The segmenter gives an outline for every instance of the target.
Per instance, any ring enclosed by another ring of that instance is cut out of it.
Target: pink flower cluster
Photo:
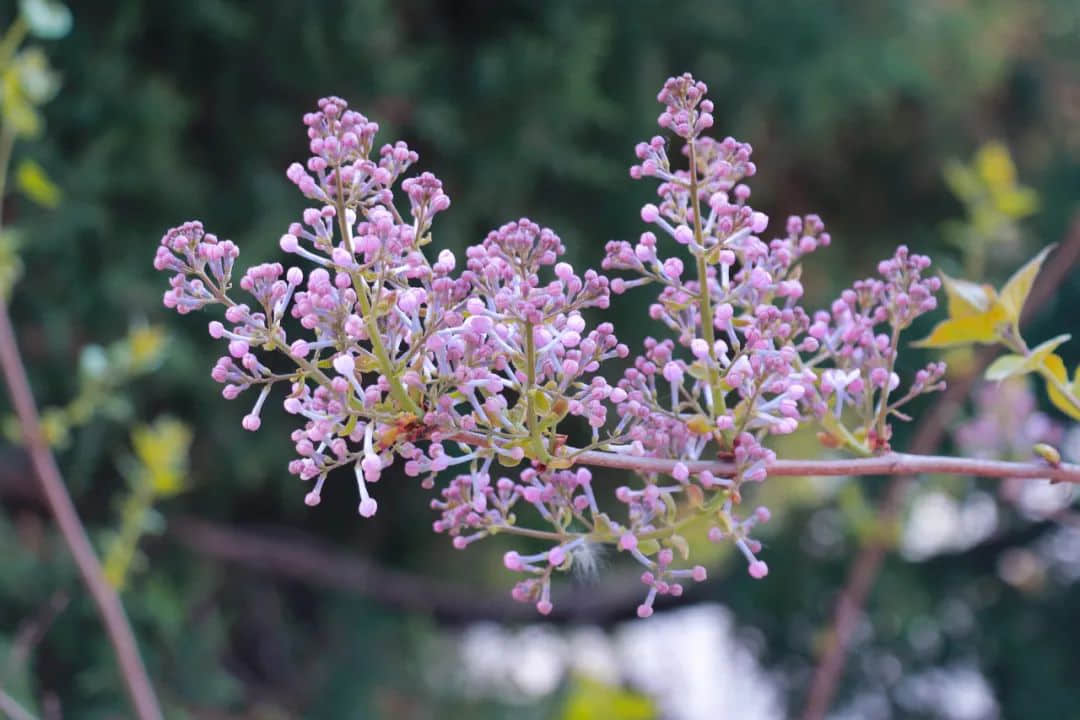
[[[574,269],[557,234],[526,219],[504,224],[459,258],[448,250],[426,253],[434,218],[451,204],[434,174],[405,175],[419,157],[402,142],[374,149],[378,126],[336,98],[321,99],[318,111],[304,116],[312,156],[286,174],[313,203],[280,239],[280,249],[315,266],[308,273],[273,262],[249,268],[238,284],[253,300],[240,304],[230,294],[235,245],[219,241],[194,221],[166,233],[154,266],[175,273],[164,304],[183,312],[220,302],[226,323],[212,321],[209,334],[228,343],[212,374],[229,400],[256,386],[260,390],[242,427],[255,431],[271,387],[285,384],[284,410],[298,417],[290,472],[313,484],[304,500],[316,506],[331,470],[349,465],[357,483],[361,516],[377,512],[370,487],[399,456],[406,472],[433,489],[444,472],[452,476],[432,501],[435,531],[449,535],[457,549],[494,534],[516,534],[546,548],[530,554],[506,553],[506,569],[524,575],[512,595],[550,613],[553,573],[590,563],[597,546],[610,544],[642,564],[646,596],[638,615],[647,618],[658,595],[681,595],[684,582],[707,577],[681,531],[696,519],[707,525],[709,540],[733,543],[756,579],[768,574],[751,530],[770,516],[764,507],[741,517],[742,485],[764,481],[775,455],[765,444],[770,435],[794,433],[804,422],[829,418],[830,439],[858,450],[879,449],[888,443],[888,422],[911,397],[941,387],[942,366],[929,366],[897,400],[894,366],[899,332],[933,306],[938,280],[922,277],[929,261],[902,248],[878,267],[882,278],[858,282],[826,311],[811,315],[801,307],[800,259],[831,242],[819,217],[789,218],[782,236],[764,240],[769,218],[750,207],[747,181],[756,171],[749,144],[703,136],[714,120],[705,85],[686,75],[668,80],[658,97],[664,108],[658,124],[683,140],[676,168],[660,135],[638,145],[631,177],[656,179],[658,199],[640,210],[647,228],[635,242],[609,242],[601,272]],[[631,355],[609,322],[590,325],[588,309],[607,309],[611,297],[649,284],[659,288],[649,313],[669,337],[648,340],[618,380],[610,381],[600,372],[604,361]],[[597,453],[671,461],[665,473],[643,467],[604,504],[583,461]],[[559,429],[573,415],[592,428],[587,447],[569,447]],[[723,477],[690,469],[696,460],[729,459],[735,471]],[[271,371],[264,356],[276,353],[289,360],[289,372]],[[865,432],[846,431],[844,409],[852,408]]]

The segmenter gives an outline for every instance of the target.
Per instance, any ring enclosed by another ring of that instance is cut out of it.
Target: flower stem
[[[724,393],[720,390],[715,347],[715,330],[713,324],[713,314],[705,255],[697,172],[696,144],[692,138],[689,143],[690,186],[689,190],[694,217],[693,228],[695,243],[699,249],[695,254],[698,288],[699,311],[704,339],[708,345],[709,363],[708,372],[713,401],[709,408],[711,421],[716,419],[716,405],[720,407],[721,411],[725,410]]]

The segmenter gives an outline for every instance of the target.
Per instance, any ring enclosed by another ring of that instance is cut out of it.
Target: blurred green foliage
[[[55,212],[11,196],[6,219],[18,226],[22,277],[11,302],[39,403],[63,409],[87,387],[75,359],[133,326],[167,323],[172,340],[156,374],[124,376],[131,417],[173,416],[192,428],[191,459],[182,493],[161,507],[167,518],[185,515],[281,537],[314,536],[392,567],[502,595],[508,588],[497,541],[459,554],[431,532],[425,492],[389,472],[380,484],[380,515],[361,523],[348,479],[331,483],[317,511],[302,505],[303,488],[287,473],[289,418],[269,410],[257,435],[239,429],[245,401],[224,402],[208,374],[218,353],[201,318],[167,316],[159,304],[166,280],[149,265],[165,228],[194,217],[241,245],[244,264],[281,259],[276,238],[305,205],[283,174],[288,163],[307,155],[300,118],[322,94],[339,94],[383,125],[382,140],[406,139],[445,183],[455,205],[437,225],[434,246],[464,247],[501,222],[527,214],[562,234],[575,264],[597,265],[607,239],[636,237],[649,188],[628,178],[634,143],[655,133],[656,90],[668,75],[689,69],[708,83],[717,103],[717,129],[755,144],[754,203],[779,221],[788,213],[821,212],[835,240],[805,271],[808,293],[820,304],[903,242],[931,255],[951,275],[963,276],[973,237],[940,230],[947,220],[972,215],[977,196],[991,198],[1014,220],[1037,192],[1040,212],[981,259],[981,279],[998,285],[1036,249],[1063,236],[1080,188],[1080,95],[1080,7],[1072,0],[891,0],[858,4],[839,0],[574,2],[373,0],[159,3],[146,0],[76,6],[72,33],[45,48],[59,76],[46,74],[33,54],[20,59],[20,78],[0,77],[4,104],[63,82],[62,98],[20,122],[26,131],[47,127],[16,150],[20,192],[47,205],[63,189]],[[569,683],[560,697],[514,706],[432,678],[432,668],[457,662],[438,624],[338,591],[321,589],[198,555],[169,535],[139,544],[147,559],[145,572],[124,573],[126,602],[170,717],[556,717],[609,691]],[[1007,518],[998,543],[916,564],[888,560],[844,681],[840,704],[871,691],[907,716],[877,658],[894,658],[909,673],[973,658],[993,686],[1004,717],[1054,718],[1075,712],[1074,679],[1080,671],[1072,612],[1080,601],[1077,583],[1058,578],[1033,595],[1001,582],[994,564],[1003,544],[1032,544],[1054,529]],[[769,582],[754,583],[722,563],[687,601],[720,600],[764,635],[761,662],[782,675],[794,715],[848,560],[874,530],[866,520],[881,485],[831,495],[813,481],[765,487],[777,509],[768,540]],[[72,597],[19,669],[28,699],[57,698],[67,718],[97,718],[126,712],[107,641],[40,504],[13,494],[0,514],[0,651],[59,589]],[[133,492],[129,432],[108,413],[81,413],[60,461],[83,517],[109,548],[108,531],[124,533]],[[1031,337],[1048,337],[1073,327],[1080,279],[1074,274],[1031,327]],[[608,313],[632,347],[652,330],[642,318],[649,293],[622,295]],[[969,176],[950,163],[995,138],[1014,150],[1015,172],[986,154]],[[24,481],[19,451],[0,447],[3,488]],[[0,287],[13,272],[13,236],[0,234]],[[913,627],[937,627],[938,644],[912,643]],[[945,623],[958,606],[978,619],[971,625]],[[602,614],[604,624],[634,614],[630,604]],[[913,351],[911,368],[930,357]]]

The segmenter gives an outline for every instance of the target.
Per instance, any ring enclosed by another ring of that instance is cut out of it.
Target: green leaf
[[[977,174],[968,167],[957,161],[951,161],[946,163],[943,169],[944,180],[953,194],[962,201],[973,202],[979,195],[981,191],[981,182]]]
[[[58,186],[50,180],[43,168],[36,161],[25,159],[20,162],[15,172],[15,183],[17,188],[33,201],[42,206],[54,210],[60,203],[62,199],[62,193]]]
[[[669,537],[667,541],[668,545],[676,550],[684,561],[688,560],[690,553],[689,543],[685,537],[676,534]]]
[[[1000,292],[999,301],[1005,312],[1007,320],[1012,324],[1016,324],[1035,280],[1046,257],[1055,246],[1050,244],[1015,273],[1008,281]]]
[[[529,393],[534,405],[535,410],[539,416],[545,416],[552,410],[552,406],[549,395],[540,388],[533,388]]]
[[[661,548],[660,543],[654,539],[648,539],[639,541],[637,549],[647,556],[656,554]]]

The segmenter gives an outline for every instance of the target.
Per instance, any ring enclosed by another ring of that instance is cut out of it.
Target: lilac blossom
[[[823,421],[832,441],[864,454],[887,448],[890,421],[913,396],[941,388],[942,365],[929,365],[903,391],[894,367],[900,332],[933,306],[938,279],[923,277],[930,261],[903,248],[879,266],[880,278],[858,282],[827,310],[810,315],[801,305],[800,260],[832,242],[816,215],[788,218],[779,236],[769,238],[769,217],[751,206],[748,181],[756,172],[750,144],[703,135],[715,122],[705,85],[684,74],[664,83],[658,125],[682,140],[674,157],[662,135],[637,145],[630,177],[657,182],[657,198],[639,211],[645,227],[636,242],[610,241],[600,271],[572,267],[558,234],[527,219],[506,223],[459,255],[428,249],[436,216],[451,206],[440,181],[430,173],[408,174],[420,158],[401,141],[376,148],[378,126],[337,98],[325,98],[305,119],[311,157],[288,168],[287,177],[312,204],[280,237],[280,249],[310,270],[270,262],[249,268],[238,284],[251,298],[242,304],[231,295],[236,246],[189,222],[165,234],[154,267],[174,273],[164,304],[182,313],[221,303],[225,322],[212,321],[208,332],[227,346],[211,373],[228,400],[255,390],[242,426],[256,432],[272,387],[284,386],[283,410],[297,418],[289,471],[311,485],[304,502],[317,506],[332,470],[347,467],[357,486],[359,515],[370,517],[379,509],[374,487],[399,456],[407,473],[435,492],[433,528],[460,549],[496,534],[520,535],[544,549],[505,554],[505,568],[522,576],[511,595],[547,614],[553,607],[552,575],[589,563],[598,546],[609,545],[641,565],[645,596],[637,614],[648,617],[658,596],[681,596],[685,583],[707,578],[682,532],[692,521],[706,522],[710,541],[730,543],[759,580],[769,573],[753,528],[769,519],[768,509],[742,510],[744,484],[763,482],[776,458],[767,440]],[[665,337],[648,339],[633,359],[610,322],[591,324],[589,310],[609,308],[612,295],[656,285],[649,314]],[[671,461],[668,471],[636,470],[613,492],[593,487],[593,474],[578,461],[598,451],[621,457]],[[592,433],[586,447],[569,447],[561,430],[567,417],[582,418]],[[614,358],[629,360],[621,378],[609,382],[601,367]],[[700,460],[729,460],[731,473],[702,471]],[[292,369],[275,373],[269,354],[284,355]],[[852,411],[865,431],[844,425]]]

